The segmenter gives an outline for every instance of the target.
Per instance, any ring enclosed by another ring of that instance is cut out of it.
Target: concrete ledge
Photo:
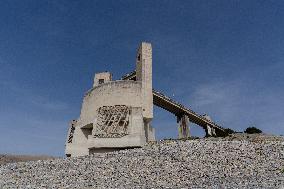
[[[89,146],[89,148],[118,148],[137,147],[141,147],[146,144],[145,137],[140,136],[140,135],[135,136],[131,135],[133,136],[126,136],[119,138],[90,138],[88,141],[87,146]]]
[[[141,87],[142,83],[141,81],[127,80],[117,80],[115,81],[111,81],[104,83],[92,88],[85,93],[85,96],[89,95],[95,90],[100,89],[98,88],[113,87],[124,87],[134,85],[140,85]]]

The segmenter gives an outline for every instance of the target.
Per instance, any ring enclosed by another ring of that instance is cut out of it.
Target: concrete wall
[[[80,117],[77,124],[83,126],[89,123],[94,123],[96,116],[96,111],[99,107],[106,106],[123,105],[135,107],[141,107],[142,102],[141,101],[141,82],[132,81],[129,80],[125,81],[112,81],[95,87],[85,95],[82,106],[81,111]]]
[[[89,147],[96,148],[115,148],[115,147],[119,148],[134,147],[138,147],[144,145],[146,142],[144,126],[142,114],[142,108],[140,107],[132,107],[131,110],[130,121],[128,129],[129,133],[129,134],[120,138],[98,138],[90,137],[87,143]]]
[[[106,148],[117,148],[138,147],[144,145],[146,142],[144,126],[142,105],[141,90],[141,82],[137,81],[125,80],[127,81],[113,81],[101,84],[93,88],[85,94],[82,105],[81,112],[79,119],[75,122],[73,122],[73,126],[75,126],[75,129],[72,143],[66,143],[66,147],[65,154],[71,154],[71,156],[80,156],[89,154],[89,149],[92,149],[92,154],[95,149]],[[123,137],[119,138],[96,138],[92,136],[93,125],[95,125],[96,121],[97,113],[97,109],[103,106],[114,106],[116,105],[123,105],[130,106],[131,110],[130,121],[128,130],[129,134]]]
[[[71,155],[72,157],[77,156],[89,155],[91,153],[96,153],[103,152],[105,148],[107,150],[118,148],[118,149],[123,148],[123,149],[128,148],[139,147],[143,146],[146,142],[143,117],[142,116],[142,107],[132,107],[131,109],[130,122],[128,128],[129,134],[120,138],[97,138],[93,137],[92,133],[88,133],[92,131],[90,125],[93,125],[88,123],[88,126],[83,128],[78,125],[75,130],[73,143],[67,143],[66,146],[65,153]],[[152,133],[150,135],[151,139],[153,138]],[[85,131],[88,131],[86,136]]]
[[[150,43],[145,43],[143,42],[138,49],[136,63],[136,68],[137,80],[135,81],[130,80],[116,81],[112,81],[112,75],[108,72],[99,73],[95,75],[93,88],[86,93],[83,100],[80,116],[73,124],[75,128],[72,143],[66,141],[66,154],[73,156],[80,156],[98,152],[109,151],[112,149],[139,147],[143,146],[146,142],[155,140],[155,130],[151,127],[150,123],[153,117],[153,105],[152,82],[152,48]],[[127,117],[119,117],[123,113],[116,114],[116,112],[124,112],[120,109],[117,110],[117,105],[127,108]],[[100,84],[99,80],[104,79],[104,83]],[[122,122],[123,126],[117,126]],[[124,133],[121,135],[116,135],[121,132]],[[98,116],[98,110],[100,110],[99,117]],[[108,113],[110,109],[113,113]],[[114,130],[118,128],[123,130]],[[108,107],[101,108],[106,105]],[[129,112],[129,108],[131,108],[130,114]]]

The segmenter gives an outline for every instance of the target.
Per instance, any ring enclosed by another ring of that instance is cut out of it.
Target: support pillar
[[[215,128],[208,125],[207,124],[206,131],[206,136],[216,136],[216,133]]]
[[[215,128],[208,125],[207,125],[205,129],[206,133],[206,136],[216,136]],[[204,113],[203,117],[208,120],[211,121],[212,121],[211,117],[209,115],[205,114]]]
[[[212,136],[212,134],[211,127],[208,125],[207,124],[206,131],[206,136]]]
[[[216,136],[215,128],[213,127],[211,128],[213,136]]]
[[[188,116],[184,115],[180,116],[177,117],[178,129],[178,135],[179,139],[185,139],[190,137],[189,121],[189,120]]]

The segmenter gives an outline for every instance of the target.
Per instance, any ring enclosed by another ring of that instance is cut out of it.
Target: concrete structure
[[[177,118],[178,128],[179,134],[179,138],[187,138],[190,136],[190,132],[189,126],[190,122],[197,124],[205,130],[206,136],[222,136],[226,135],[225,130],[225,129],[213,122],[210,117],[206,114],[202,116],[181,104],[168,97],[160,92],[157,91],[153,89],[152,93],[153,97],[153,104],[170,112],[176,116]],[[136,72],[134,71],[122,77],[123,80],[136,80]]]
[[[77,156],[88,155],[94,153],[105,152],[128,148],[140,147],[149,141],[155,141],[155,131],[151,124],[153,117],[153,104],[158,106],[174,114],[177,118],[179,133],[179,138],[187,138],[190,136],[188,124],[191,122],[198,124],[205,129],[206,135],[213,136],[217,136],[224,133],[224,129],[212,122],[209,117],[200,116],[191,110],[176,102],[157,91],[153,90],[152,85],[152,49],[151,44],[143,42],[138,49],[136,59],[136,71],[126,75],[121,80],[113,81],[111,73],[105,72],[95,74],[93,88],[86,93],[83,100],[80,116],[77,120],[71,121],[66,141],[66,147],[65,152],[67,156]]]
[[[138,147],[142,146],[147,142],[155,139],[155,132],[150,124],[153,117],[152,73],[152,48],[150,43],[142,43],[139,48],[137,54],[136,59],[137,81],[129,80],[124,80],[112,81],[112,75],[108,72],[99,73],[95,75],[94,80],[93,88],[88,91],[84,97],[79,119],[71,122],[66,143],[66,147],[65,152],[67,156],[77,156],[92,154],[90,153],[113,151],[119,149]]]
[[[180,139],[184,138],[188,138],[190,137],[189,124],[189,119],[187,115],[183,114],[182,116],[177,116],[178,130],[178,136]]]

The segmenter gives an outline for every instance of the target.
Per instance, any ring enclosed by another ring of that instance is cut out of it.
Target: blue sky
[[[125,1],[106,1],[14,0],[1,0],[0,7],[0,153],[27,154],[45,154],[59,156],[64,156],[64,145],[69,120],[78,118],[84,92],[91,88],[94,73],[102,71],[111,71],[116,79],[135,68],[135,56],[137,47],[141,41],[151,42],[153,46],[153,86],[157,89],[201,114],[207,113],[220,125],[242,131],[249,126],[255,126],[267,133],[276,134],[284,134],[284,73],[284,2],[268,0],[226,0],[210,1],[206,0],[174,1]],[[155,118],[153,122],[158,138],[174,138],[178,135],[175,116],[158,108],[154,108]],[[191,130],[194,135],[202,135],[203,131],[193,124]]]

